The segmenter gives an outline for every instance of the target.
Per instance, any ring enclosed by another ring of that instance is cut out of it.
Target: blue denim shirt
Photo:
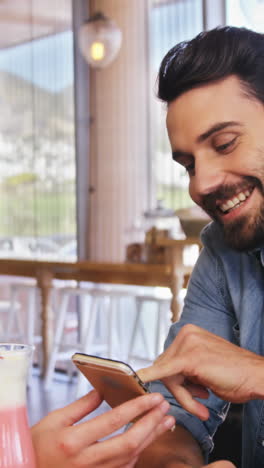
[[[260,355],[264,355],[264,240],[262,247],[255,252],[240,253],[228,248],[224,241],[221,228],[214,222],[204,228],[201,236],[204,247],[195,266],[189,284],[182,315],[179,321],[171,326],[165,347],[169,346],[183,325],[190,323],[195,324],[223,337],[228,340]],[[164,385],[160,382],[154,382],[151,386],[151,391],[158,391],[164,394],[171,404],[171,412],[176,418],[177,423],[187,428],[199,442],[205,454],[206,458],[213,445],[213,436],[218,426],[225,418],[229,407],[228,403],[221,400],[211,393],[209,399],[204,401],[210,412],[210,417],[208,421],[203,422],[188,413],[180,407]],[[257,468],[264,467],[264,400],[252,400],[244,405],[243,424],[243,468]],[[259,259],[256,254],[261,254]]]

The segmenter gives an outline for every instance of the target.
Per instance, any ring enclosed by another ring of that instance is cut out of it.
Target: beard
[[[223,226],[224,237],[227,244],[232,248],[239,251],[246,251],[251,250],[260,246],[264,241],[264,206],[262,206],[258,215],[254,217],[252,221],[249,220],[248,217],[242,217],[238,221],[231,222],[227,225],[224,225],[224,223],[219,223]]]
[[[247,251],[259,247],[264,241],[264,194],[263,185],[260,180],[254,177],[246,176],[240,184],[233,186],[224,186],[213,193],[204,196],[201,207],[219,224],[222,226],[225,241],[228,246],[238,251]],[[226,200],[233,197],[237,193],[245,190],[250,186],[258,190],[259,190],[263,198],[263,203],[257,213],[253,216],[241,216],[239,219],[225,223],[221,220],[216,207],[216,200]]]

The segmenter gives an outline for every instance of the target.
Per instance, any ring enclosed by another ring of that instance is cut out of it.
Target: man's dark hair
[[[158,97],[162,100],[168,103],[175,99],[184,92],[196,87],[225,78],[231,75],[236,75],[240,80],[247,94],[256,98],[264,103],[264,35],[244,28],[225,26],[227,27],[219,27],[199,34],[192,40],[179,43],[168,52],[161,63],[158,79]]]

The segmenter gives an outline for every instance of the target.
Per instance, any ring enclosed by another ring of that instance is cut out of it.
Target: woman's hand
[[[156,393],[141,396],[123,404],[118,407],[87,421],[77,424],[82,418],[97,408],[101,404],[101,399],[96,391],[92,392],[66,407],[50,413],[32,428],[32,435],[36,456],[38,468],[65,468],[110,467],[124,467],[129,468],[134,466],[141,451],[157,437],[175,425],[174,417],[166,415],[169,405],[160,394]],[[98,440],[111,434],[138,417],[142,417],[125,432],[103,441]]]

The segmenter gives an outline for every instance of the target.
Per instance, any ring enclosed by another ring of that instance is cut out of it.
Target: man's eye
[[[223,152],[227,150],[228,149],[232,149],[232,147],[235,143],[237,139],[237,137],[234,137],[233,139],[221,145],[216,146],[216,150],[220,152]]]

